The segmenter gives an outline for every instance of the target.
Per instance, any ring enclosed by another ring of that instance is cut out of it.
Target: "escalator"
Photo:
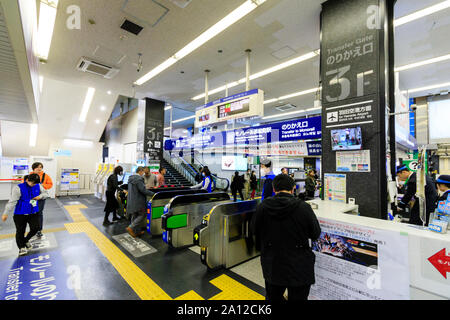
[[[212,171],[211,174],[214,184],[214,190],[216,191],[227,192],[230,186],[230,182],[229,179],[220,177],[215,174]],[[193,164],[189,164],[185,159],[181,158],[180,158],[182,166],[192,173],[194,178],[199,174],[200,169],[208,165],[205,165],[201,163],[201,162],[194,158],[194,162]]]

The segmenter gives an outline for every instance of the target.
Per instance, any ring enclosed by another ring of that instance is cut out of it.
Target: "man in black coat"
[[[273,181],[273,188],[276,196],[265,199],[257,208],[252,220],[251,229],[255,236],[256,248],[261,251],[261,264],[266,285],[266,299],[272,301],[283,301],[283,294],[287,288],[289,301],[307,300],[311,285],[315,283],[315,276],[314,271],[315,257],[308,240],[317,240],[321,233],[320,225],[310,205],[293,196],[295,185],[294,180],[287,175],[279,174]]]
[[[412,205],[409,223],[422,226],[423,224],[420,218],[420,206],[418,198],[415,196],[417,192],[417,174],[410,171],[406,165],[403,165],[397,168],[397,175],[400,181],[405,181],[405,193],[402,199],[398,202],[398,207],[405,209],[409,204],[412,200],[415,203]],[[438,197],[437,191],[434,183],[431,178],[427,175],[426,177],[425,196],[426,214],[426,218],[425,225],[428,226],[429,219],[431,212],[434,212],[436,205],[436,201]]]

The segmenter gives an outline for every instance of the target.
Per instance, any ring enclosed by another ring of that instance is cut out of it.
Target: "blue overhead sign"
[[[307,142],[308,155],[311,156],[321,156],[322,154],[322,146],[321,141],[316,141],[312,142]]]
[[[220,132],[206,132],[197,134],[188,139],[182,138],[175,140],[175,149],[195,148],[198,149],[216,147],[222,147],[228,145],[249,145],[304,140],[312,140],[321,139],[321,117],[300,119],[266,125],[259,126]]]

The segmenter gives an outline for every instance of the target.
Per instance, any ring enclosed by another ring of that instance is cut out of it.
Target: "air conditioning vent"
[[[126,19],[123,24],[122,23],[121,29],[125,30],[136,35],[140,35],[139,34],[143,29],[144,28]]]
[[[297,108],[295,105],[290,104],[287,104],[283,105],[275,108],[278,110],[282,112],[283,112]]]
[[[79,62],[77,66],[78,71],[87,72],[101,76],[107,79],[110,79],[114,77],[120,70],[91,60],[83,57]]]

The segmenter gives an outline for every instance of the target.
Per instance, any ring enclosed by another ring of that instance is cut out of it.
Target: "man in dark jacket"
[[[418,198],[415,196],[417,192],[417,177],[416,173],[411,172],[406,165],[401,165],[397,170],[397,175],[400,181],[405,181],[405,193],[398,205],[400,208],[405,209],[409,204],[412,200],[414,202],[412,206],[411,211],[409,223],[416,225],[423,225],[423,224],[420,218],[420,206]],[[435,184],[427,174],[426,178],[425,195],[426,214],[426,218],[425,225],[428,226],[429,219],[431,212],[434,212],[438,195],[435,186]]]
[[[308,240],[317,240],[321,233],[320,225],[312,209],[308,204],[293,196],[295,185],[294,180],[287,175],[279,174],[273,181],[273,187],[276,195],[265,200],[258,206],[252,221],[252,231],[255,236],[255,244],[257,249],[261,251],[261,263],[266,286],[266,299],[273,301],[282,301],[284,292],[288,288],[288,297],[289,301],[307,300],[311,285],[315,283],[314,265],[315,257]]]
[[[129,177],[128,184],[127,212],[131,217],[131,224],[127,228],[128,233],[133,237],[138,237],[136,236],[141,235],[146,232],[138,230],[142,225],[146,218],[147,210],[147,196],[153,196],[154,193],[146,189],[144,180],[143,176],[144,172],[144,167],[138,167],[136,171],[137,174]]]
[[[272,161],[268,159],[265,159],[261,161],[262,180],[264,181],[261,200],[267,199],[268,198],[274,196],[274,193],[272,183],[275,176],[272,169]]]

